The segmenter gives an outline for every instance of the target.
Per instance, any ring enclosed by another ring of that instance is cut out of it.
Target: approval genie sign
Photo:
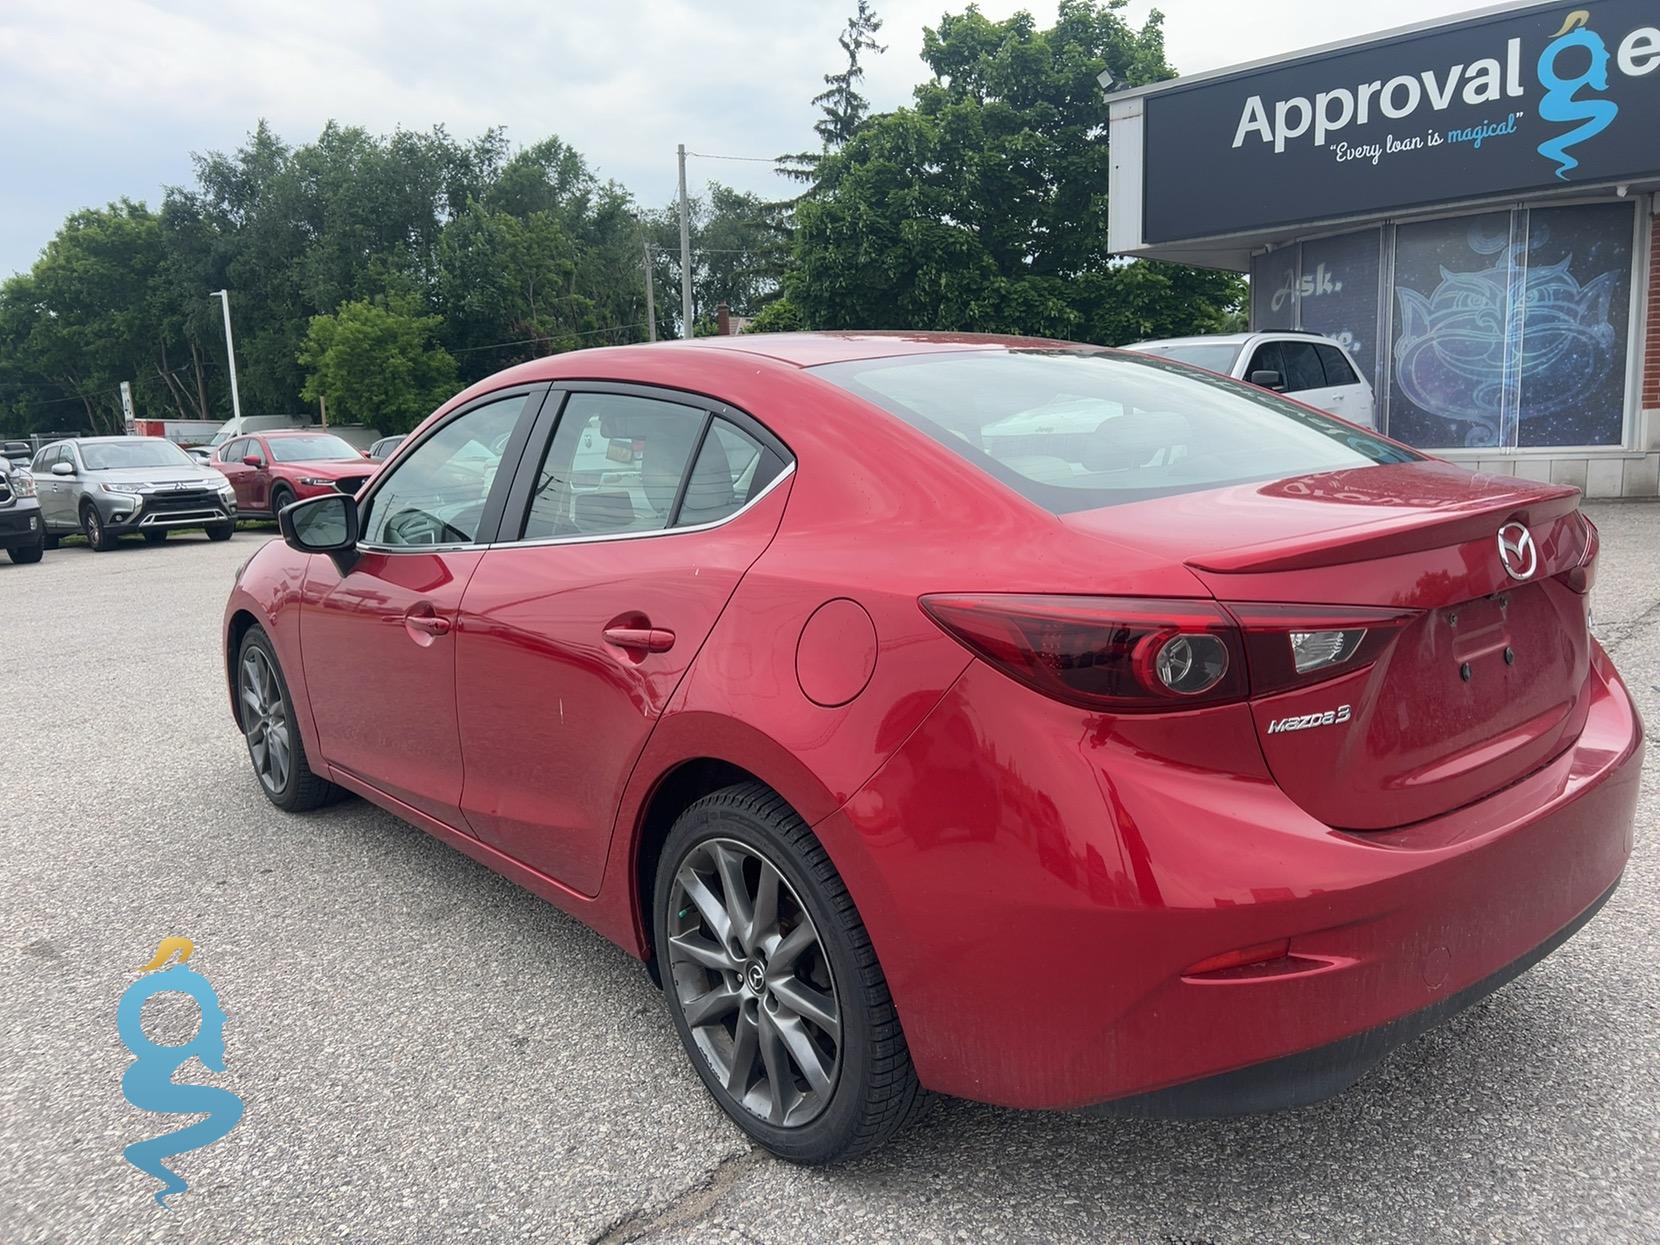
[[[1651,0],[1603,0],[1591,3],[1539,5],[1153,93],[1146,100],[1147,158],[1144,234],[1149,241],[1166,241],[1560,184],[1598,182],[1660,171],[1660,144],[1650,119],[1660,114],[1660,12]],[[1227,187],[1227,194],[1207,198],[1193,194],[1196,161],[1207,185]]]

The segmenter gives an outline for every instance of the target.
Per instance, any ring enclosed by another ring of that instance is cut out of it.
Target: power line
[[[687,156],[692,157],[719,160],[747,162],[756,162],[772,164],[778,163],[778,157],[759,157],[706,153],[687,151]]]

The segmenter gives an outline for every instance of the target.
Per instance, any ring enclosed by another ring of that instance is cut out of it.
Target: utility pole
[[[683,338],[690,340],[693,336],[693,303],[688,201],[686,183],[686,150],[683,143],[677,147],[679,176],[679,220],[680,232]]]
[[[655,317],[654,286],[654,276],[649,235],[643,241],[643,261],[645,284],[645,300],[649,341],[653,342],[657,340]]]
[[[238,386],[229,305],[228,290],[222,289],[210,295],[210,299],[215,298],[221,299],[227,351],[227,356],[233,405],[233,416],[239,420],[241,416]]]

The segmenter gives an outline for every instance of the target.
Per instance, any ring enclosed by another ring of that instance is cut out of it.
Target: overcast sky
[[[765,157],[813,145],[811,98],[841,56],[834,42],[853,0],[463,0],[3,0],[0,4],[0,276],[28,267],[68,211],[126,196],[159,204],[162,186],[190,181],[190,152],[232,149],[261,116],[292,144],[312,138],[329,117],[382,132],[442,124],[461,137],[501,124],[517,145],[556,133],[648,204],[665,203],[674,191],[676,142],[698,152]],[[1197,72],[1468,9],[1476,0],[1393,0],[1390,5],[1334,4],[1327,0],[1163,0],[1169,58],[1180,72]],[[879,110],[907,102],[921,76],[921,29],[967,0],[874,0],[889,51],[871,60],[865,92]],[[710,177],[759,192],[783,189],[764,164],[696,160],[690,168],[694,188]],[[997,18],[1026,7],[1047,24],[1055,1],[981,0],[982,11]],[[1138,24],[1154,4],[1132,0],[1128,13]]]

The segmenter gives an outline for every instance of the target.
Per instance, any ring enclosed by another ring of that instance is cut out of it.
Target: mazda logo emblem
[[[1497,535],[1499,557],[1505,571],[1513,580],[1528,580],[1537,571],[1538,559],[1535,541],[1527,528],[1519,522],[1511,522],[1500,528]]]

